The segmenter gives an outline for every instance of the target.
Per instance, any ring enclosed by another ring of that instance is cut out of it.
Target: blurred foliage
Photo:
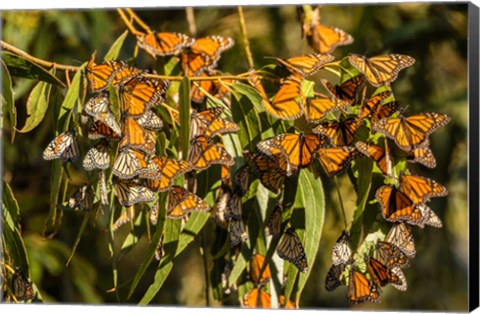
[[[467,96],[467,4],[408,3],[404,4],[342,6],[326,5],[321,8],[322,24],[340,27],[353,35],[354,44],[336,49],[333,55],[340,57],[352,52],[373,55],[388,52],[409,54],[416,59],[415,65],[407,70],[395,83],[395,98],[408,105],[407,113],[435,111],[448,114],[453,120],[431,137],[431,147],[437,159],[437,168],[427,171],[419,166],[410,166],[418,175],[426,175],[446,185],[449,191],[448,197],[432,201],[431,206],[444,222],[443,229],[413,229],[418,253],[410,268],[405,271],[409,286],[407,292],[400,292],[389,287],[384,289],[381,304],[365,304],[354,307],[360,309],[432,309],[446,311],[463,311],[467,310],[468,254],[467,147],[468,103]],[[109,251],[108,214],[100,210],[95,224],[89,220],[70,264],[66,265],[80,228],[84,212],[64,212],[58,234],[52,239],[42,239],[42,227],[49,212],[51,164],[41,159],[41,152],[51,139],[54,122],[54,106],[49,105],[42,123],[34,126],[34,132],[16,134],[15,143],[11,141],[13,131],[8,119],[3,123],[4,182],[10,186],[18,203],[21,228],[17,228],[25,243],[31,278],[45,302],[88,303],[112,303],[118,301],[112,280],[112,262]],[[80,65],[90,58],[93,51],[102,56],[126,28],[114,10],[96,10],[74,11],[47,10],[2,12],[2,40],[39,58],[63,64]],[[265,56],[288,57],[311,52],[301,34],[294,6],[272,7],[244,7],[248,37],[257,69],[271,62]],[[332,181],[324,180],[326,206],[323,229],[316,260],[300,301],[301,308],[349,307],[344,286],[329,294],[324,288],[324,279],[330,265],[330,250],[343,227],[337,193]],[[151,303],[194,306],[205,306],[203,263],[199,254],[199,239],[195,239],[191,248],[179,255],[164,285],[152,299]],[[249,68],[242,44],[237,12],[234,8],[210,7],[194,9],[197,36],[219,35],[232,37],[237,44],[222,55],[219,68],[228,73],[244,73]],[[121,250],[122,239],[129,236],[132,226],[125,225],[116,232],[118,259],[118,281],[127,292],[141,263],[149,247],[148,240],[142,237],[130,251]],[[189,33],[185,10],[136,10],[137,14],[155,30]],[[29,94],[37,81],[29,79],[14,79],[13,83],[18,131],[27,126],[29,108]],[[153,280],[156,268],[151,264],[127,303],[137,303]],[[347,217],[351,217],[355,208],[355,194],[346,177],[340,177],[341,195],[353,195],[344,199]],[[135,38],[129,34],[119,58],[131,56],[135,46]],[[152,59],[140,52],[137,62],[139,67],[152,67]],[[81,173],[71,168],[71,183],[80,185],[84,180]],[[212,298],[210,305],[219,306]]]

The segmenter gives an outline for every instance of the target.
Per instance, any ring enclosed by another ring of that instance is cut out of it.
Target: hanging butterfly
[[[244,164],[244,165],[237,169],[237,170],[234,175],[233,180],[233,181],[235,185],[235,189],[236,193],[242,196],[244,196],[248,191],[249,187],[250,167],[246,164]]]
[[[118,154],[114,162],[113,169],[113,174],[121,179],[130,179],[138,175],[150,172],[152,171],[148,168],[149,162],[149,157],[143,153],[135,150],[128,147],[124,147],[120,149]]]
[[[73,130],[69,130],[60,134],[51,141],[45,149],[43,153],[43,159],[46,160],[60,159],[65,162],[74,162],[80,158],[80,152],[75,137],[75,133]]]
[[[233,219],[238,220],[242,218],[242,197],[240,194],[233,192],[230,196],[229,200],[227,204],[225,215],[225,220],[229,220]]]
[[[393,139],[401,150],[410,151],[424,145],[424,143],[433,132],[440,127],[445,125],[450,122],[450,118],[446,114],[430,113],[423,113],[406,117],[401,115],[397,118],[380,119],[373,127],[374,130],[383,134]]]
[[[365,275],[356,270],[354,266],[352,266],[349,272],[348,281],[348,298],[351,304],[355,304],[362,303],[366,301],[370,302],[379,303],[380,301],[380,295],[379,288],[371,281],[367,279]]]
[[[294,228],[290,226],[285,232],[278,245],[276,250],[279,257],[290,262],[294,264],[300,272],[306,273],[308,270],[308,265],[306,255],[302,244]]]
[[[271,191],[278,194],[280,191],[287,176],[287,171],[286,173],[287,166],[286,159],[282,156],[279,157],[283,159],[281,160],[275,159],[261,153],[254,154],[244,151],[243,154],[250,162],[252,164],[259,174],[259,177],[261,184]]]
[[[323,66],[325,64],[334,60],[335,58],[334,56],[327,54],[309,54],[301,56],[286,59],[278,58],[274,57],[277,61],[283,65],[289,72],[293,73],[297,73],[303,76],[303,77],[312,75],[318,72]]]
[[[160,203],[156,202],[151,207],[149,211],[149,218],[150,224],[154,226],[158,223],[159,211],[159,204]]]
[[[348,59],[351,65],[355,67],[360,72],[365,75],[366,79],[372,86],[377,87],[390,83],[396,80],[399,72],[404,68],[409,67],[415,63],[415,59],[407,55],[395,54],[387,54],[385,55],[379,55],[374,57],[368,58],[358,55],[350,55]]]
[[[337,175],[341,174],[348,169],[352,160],[359,157],[359,153],[352,147],[345,146],[343,147],[319,148],[317,152],[317,157],[323,169],[328,176]]]
[[[114,193],[122,206],[127,207],[131,206],[138,203],[154,201],[155,194],[144,186],[140,185],[135,181],[129,181],[121,180],[114,176],[113,181]]]
[[[125,84],[121,84],[119,91],[119,104],[122,115],[135,116],[142,115],[146,110],[162,103],[164,100],[163,96],[166,92],[170,85],[170,81],[149,77],[142,77],[138,76],[130,80]]]
[[[418,204],[423,203],[427,201],[432,197],[442,197],[448,195],[448,190],[442,185],[431,179],[419,176],[401,174],[399,178],[399,190],[407,195],[411,199],[414,204]]]
[[[199,170],[205,169],[214,164],[221,164],[231,166],[234,164],[234,161],[230,154],[219,144],[216,144],[211,138],[204,136],[197,136],[191,139],[190,148],[188,159],[194,169]]]
[[[270,234],[273,238],[277,238],[281,235],[281,231],[282,215],[283,207],[281,203],[277,203],[274,208],[269,217],[266,221],[265,228],[265,233],[268,237]]]
[[[134,206],[128,206],[122,211],[120,215],[115,221],[111,227],[112,231],[116,231],[118,229],[122,226],[134,220],[135,216],[135,213]]]
[[[330,98],[323,94],[319,93],[315,93],[315,98],[307,98],[307,99],[304,105],[304,114],[307,122],[312,123],[317,123],[324,119],[327,115],[329,113],[336,110],[342,110],[348,107],[348,102],[333,102]]]
[[[436,228],[442,228],[443,224],[441,220],[431,208],[424,204],[420,204],[416,206],[418,210],[422,213],[422,215],[424,218],[419,225],[419,227],[423,228],[425,224]]]
[[[383,264],[374,258],[369,256],[365,254],[364,256],[364,260],[367,266],[367,270],[371,277],[374,284],[378,287],[384,286],[388,284],[402,285],[403,283],[397,275],[396,275],[388,268]],[[380,292],[380,287],[379,290]]]
[[[388,268],[398,267],[405,268],[410,266],[410,258],[397,246],[395,244],[384,241],[378,241],[375,246],[376,250],[376,259],[383,264]]]
[[[374,124],[380,119],[386,118],[390,116],[397,111],[400,104],[398,101],[389,102],[388,104],[384,104],[384,101],[393,95],[392,91],[385,91],[377,94],[371,97],[367,100],[363,102],[360,108],[359,116],[362,120],[370,116],[372,120],[372,124]]]
[[[134,118],[126,117],[124,121],[122,132],[123,136],[120,142],[119,147],[120,149],[124,147],[129,147],[133,149],[139,150],[148,154],[153,154],[155,150],[156,134],[154,131],[144,130],[138,123]]]
[[[346,264],[352,262],[352,250],[350,246],[350,239],[348,235],[345,230],[343,230],[341,235],[337,240],[333,247],[331,256],[331,260],[333,265]]]
[[[349,79],[340,85],[334,85],[325,79],[321,78],[321,82],[331,95],[334,103],[341,107],[353,105],[356,101],[358,91],[359,91],[364,87],[365,83],[365,79],[361,76],[357,76]]]
[[[173,32],[151,32],[147,34],[142,33],[137,35],[137,46],[143,49],[154,58],[157,56],[166,56],[173,55],[179,53],[182,49],[187,48],[193,45],[196,39],[191,38],[184,34]]]
[[[407,283],[406,278],[402,270],[398,267],[394,267],[390,269],[392,273],[399,278],[400,283],[396,284],[395,283],[391,283],[392,286],[397,289],[401,291],[406,291],[407,289]]]
[[[75,210],[80,209],[84,211],[89,211],[93,203],[93,196],[91,192],[90,187],[89,185],[84,185],[82,186],[76,190],[74,192],[68,201],[68,205],[71,209]]]
[[[217,194],[214,205],[212,209],[212,215],[216,223],[223,229],[228,229],[228,222],[225,216],[227,208],[232,192],[229,186],[223,184],[217,189]]]
[[[263,268],[263,272],[261,272],[263,267],[264,267],[265,262],[265,258],[264,256],[257,253],[257,254],[253,255],[250,266],[250,278],[253,282],[256,287],[259,287],[268,283],[268,282],[271,278],[271,274],[270,267],[268,263],[266,264],[264,270]]]
[[[396,223],[390,230],[384,240],[385,241],[395,245],[405,253],[411,259],[415,257],[416,253],[415,244],[414,240],[413,235],[410,231],[409,227],[404,223]]]
[[[191,123],[190,129],[191,133],[191,137],[199,136],[203,136],[212,137],[216,135],[231,132],[235,132],[239,130],[238,125],[234,123],[219,117],[223,112],[223,108],[219,107],[215,107],[197,111],[193,110],[192,114],[190,119]]]
[[[123,61],[107,61],[101,64],[95,65],[94,61],[95,57],[95,52],[86,67],[86,75],[88,82],[88,86],[89,92],[98,92],[106,90],[110,84],[115,85],[126,82],[142,73],[142,70],[130,66]]]
[[[276,93],[271,101],[266,93],[259,77],[253,72],[250,73],[249,80],[250,84],[257,90],[262,98],[261,102],[266,112],[277,119],[286,120],[293,120],[300,117],[303,113],[303,103],[305,102],[305,98],[302,92],[301,85],[304,77],[297,73],[295,73],[283,80],[280,88]]]
[[[210,210],[210,206],[204,200],[193,193],[189,191],[182,187],[173,185],[169,192],[168,197],[169,197],[167,205],[167,216],[170,218],[182,218],[186,216],[193,211],[206,212]]]
[[[246,231],[246,227],[245,224],[242,219],[231,219],[229,222],[230,244],[232,248],[235,247],[243,242],[247,242],[248,238]]]
[[[33,284],[31,282],[24,274],[19,267],[15,267],[15,271],[12,277],[13,293],[17,301],[24,301],[33,299],[35,296],[35,292],[33,288]]]
[[[332,265],[329,270],[326,277],[324,286],[326,290],[330,292],[333,291],[344,283],[341,281],[341,277],[346,268],[346,264],[339,264],[337,265]]]
[[[93,117],[105,112],[108,112],[109,110],[110,103],[108,93],[100,93],[90,98],[84,105],[82,109],[82,112],[87,115]]]
[[[256,287],[251,290],[244,296],[242,304],[242,307],[247,308],[271,308],[271,298],[270,294],[260,288]]]
[[[358,140],[355,144],[356,149],[363,154],[368,157],[372,159],[380,170],[385,176],[390,176],[392,167],[392,160],[390,156],[383,147],[377,145],[366,143]]]
[[[357,117],[351,117],[345,120],[337,121],[330,121],[321,123],[313,128],[312,130],[315,134],[319,134],[325,136],[330,142],[334,146],[349,146],[354,141],[355,134],[362,124],[362,120]]]
[[[302,131],[300,134],[292,134],[288,133],[282,134],[276,136],[262,141],[257,144],[257,149],[275,159],[280,155],[282,155],[286,158],[287,164],[287,175],[291,175],[298,168],[304,168],[309,166],[312,160],[313,155],[326,143],[326,138],[313,134],[304,135]]]
[[[182,160],[167,159],[167,156],[152,156],[151,159],[152,163],[148,165],[151,168],[153,164],[153,169],[150,171],[148,171],[148,175],[142,174],[142,176],[147,177],[146,186],[150,189],[155,192],[162,192],[167,190],[171,188],[174,179],[183,174],[187,172],[193,170],[189,162]]]
[[[94,122],[89,129],[88,134],[88,138],[92,140],[100,139],[104,139],[115,140],[120,138],[122,132],[118,133],[117,133],[104,123],[100,120],[99,120],[95,122]]]
[[[421,225],[425,217],[422,214],[422,213],[409,197],[394,186],[385,185],[382,186],[376,191],[375,196],[381,208],[382,215],[387,221],[396,222],[405,222],[414,225]]]
[[[161,260],[164,255],[165,257],[164,242],[164,233],[162,233],[154,255],[156,260],[159,261]]]
[[[429,168],[435,168],[436,166],[436,160],[429,146],[429,140],[426,140],[422,145],[408,152],[407,153],[407,157],[406,155],[407,162],[415,163],[419,163]]]
[[[163,126],[163,123],[160,117],[157,115],[151,110],[146,110],[144,113],[136,118],[134,118],[139,125],[143,128],[148,130],[155,131],[161,130]]]
[[[123,135],[120,127],[114,115],[109,111],[101,113],[100,113],[94,116],[93,119],[94,123],[99,121],[109,128],[116,134],[119,136]]]

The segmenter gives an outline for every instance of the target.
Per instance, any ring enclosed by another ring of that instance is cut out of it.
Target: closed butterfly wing
[[[270,267],[268,264],[264,265],[265,263],[265,258],[264,256],[257,253],[252,258],[250,265],[250,277],[256,287],[266,284],[271,278],[271,274]]]
[[[270,215],[266,221],[265,228],[265,233],[267,236],[270,235],[275,238],[278,238],[281,234],[282,212],[283,208],[281,204],[277,203]]]
[[[376,250],[376,259],[390,269],[394,267],[405,268],[410,265],[409,258],[401,249],[394,244],[384,241],[378,241],[375,246]]]
[[[235,188],[236,193],[237,193],[242,196],[246,194],[248,192],[250,180],[250,167],[246,164],[237,169],[237,170],[234,175],[233,180]]]
[[[398,277],[400,282],[398,283],[391,283],[392,286],[397,289],[401,291],[406,291],[408,286],[407,285],[407,281],[405,276],[402,270],[398,267],[395,267],[391,269],[391,271],[394,275]]]
[[[407,161],[410,162],[415,163],[419,163],[427,167],[431,168],[435,168],[436,166],[436,161],[435,157],[430,149],[428,141],[423,145],[416,148],[415,148],[407,153]]]
[[[445,125],[451,120],[446,114],[431,113],[423,113],[407,117],[401,116],[397,118],[388,118],[379,120],[378,123],[374,124],[374,130],[383,134],[393,139],[400,148],[406,151],[410,151],[424,144],[430,134],[440,127]]]
[[[341,29],[336,27],[332,27],[320,24],[316,21],[313,21],[308,34],[307,32],[307,40],[312,49],[320,53],[331,53],[339,46],[348,45],[353,43],[353,37]]]
[[[242,219],[230,219],[229,224],[230,244],[232,248],[235,247],[248,240],[248,237],[246,232],[246,228],[245,224]]]
[[[233,165],[234,161],[230,154],[221,146],[213,142],[213,140],[207,137],[203,136],[197,136],[192,139],[191,142],[188,160],[191,164],[193,168],[197,170],[201,170],[205,169],[214,164],[221,164],[229,166]]]
[[[331,260],[333,265],[346,264],[350,262],[352,258],[352,251],[350,245],[350,240],[348,235],[344,230],[341,235],[337,240],[332,250]]]
[[[284,160],[285,170],[281,169],[278,162],[275,158],[271,158],[263,154],[257,154],[247,155],[244,151],[244,156],[251,161],[258,172],[260,177],[260,181],[266,188],[275,193],[279,193],[282,187],[284,182],[287,175],[286,168],[286,160]]]
[[[147,187],[156,192],[162,192],[167,190],[171,188],[174,179],[179,176],[187,172],[193,170],[189,162],[182,160],[168,159],[167,156],[152,156],[152,162],[155,166],[154,172],[153,170],[147,179],[146,183]]]
[[[43,159],[46,160],[60,159],[65,162],[74,162],[80,158],[80,152],[75,137],[75,133],[73,130],[69,130],[60,134],[51,141],[45,149],[43,153]]]
[[[124,121],[122,132],[123,136],[120,142],[119,146],[120,148],[127,147],[143,151],[147,154],[152,154],[155,150],[156,132],[148,130],[144,130],[138,123],[134,118],[127,117]]]
[[[109,111],[105,112],[103,112],[96,115],[93,118],[95,122],[100,121],[109,128],[116,134],[120,136],[122,135],[122,132],[120,127],[114,115]]]
[[[371,97],[365,102],[361,105],[359,117],[362,119],[364,119],[370,116],[375,116],[380,108],[381,108],[384,101],[392,95],[392,91],[385,91],[377,94]]]
[[[357,93],[363,88],[365,83],[365,79],[361,76],[356,76],[358,77],[353,77],[339,85],[334,85],[325,79],[321,79],[321,82],[331,95],[334,103],[340,106],[345,106],[352,105],[356,102]]]
[[[228,201],[225,215],[225,219],[228,220],[234,219],[238,220],[242,218],[242,197],[240,194],[233,192],[230,196],[229,201]]]
[[[416,250],[413,235],[410,231],[409,227],[404,223],[397,223],[391,228],[389,232],[385,238],[385,241],[391,243],[395,245],[399,248],[410,258],[414,258],[416,254]]]
[[[327,54],[308,54],[302,56],[294,57],[286,59],[279,58],[275,58],[278,62],[282,64],[286,69],[292,73],[296,73],[300,74],[304,76],[309,76],[314,74],[320,70],[324,64],[334,60],[334,56]]]
[[[265,291],[260,288],[254,288],[246,294],[243,299],[242,306],[242,307],[247,308],[271,308],[271,296]]]
[[[344,147],[320,148],[317,153],[320,164],[327,175],[329,176],[342,174],[343,172],[347,170],[350,165],[350,161],[358,156],[354,148],[346,146]]]
[[[399,190],[407,195],[411,199],[414,204],[418,204],[423,203],[427,201],[433,197],[442,197],[448,195],[448,191],[445,186],[442,185],[431,179],[419,176],[409,175],[400,175],[399,182],[400,180],[400,185]]]
[[[157,131],[162,129],[163,125],[163,123],[160,117],[151,110],[146,110],[145,112],[136,119],[136,122],[143,128],[148,130]]]
[[[352,117],[347,119],[339,121],[330,121],[321,123],[312,129],[315,134],[325,135],[333,146],[349,146],[354,141],[355,134],[361,125],[363,121],[357,117]]]
[[[97,116],[99,114],[110,111],[109,110],[110,101],[109,103],[109,97],[107,93],[101,93],[99,94],[94,96],[88,100],[89,101],[84,104],[82,111],[87,115],[93,117]]]
[[[168,195],[167,216],[171,218],[183,218],[192,211],[205,212],[210,210],[210,206],[204,200],[193,193],[180,186],[173,186],[170,190]]]
[[[300,117],[303,113],[303,105],[305,98],[302,92],[301,86],[304,76],[294,73],[282,81],[280,88],[273,97],[273,99],[265,109],[269,114],[278,119],[285,120],[292,120]]]
[[[154,193],[145,187],[135,182],[131,181],[119,180],[115,180],[113,185],[115,194],[119,201],[122,206],[128,207],[138,203],[147,202],[153,201],[155,197]]]
[[[18,267],[16,267],[12,279],[13,293],[17,301],[21,301],[30,300],[35,297],[35,292],[32,284],[30,281]]]
[[[339,264],[337,265],[332,265],[329,270],[326,277],[325,282],[325,289],[330,292],[333,291],[344,283],[341,280],[341,276],[347,266],[344,264]]]
[[[210,108],[199,111],[193,111],[191,115],[191,131],[192,137],[199,136],[203,135],[204,136],[212,137],[218,134],[222,134],[230,132],[235,132],[239,130],[238,125],[234,123],[219,117],[223,112],[223,108],[219,107],[213,107],[215,108]]]
[[[161,32],[157,33],[154,32],[146,34],[141,34],[137,35],[137,46],[143,49],[153,57],[160,56],[165,56],[177,54],[179,52],[184,48],[189,47],[194,44],[195,40],[191,38],[184,34],[172,32]]]
[[[110,164],[110,157],[108,149],[108,143],[106,140],[102,140],[89,150],[85,155],[83,161],[83,166],[85,170],[90,171],[97,169],[105,169],[109,168]]]
[[[82,186],[76,190],[74,192],[68,201],[68,206],[72,209],[77,210],[75,209],[80,209],[86,211],[90,210],[91,207],[93,203],[93,196],[91,192],[91,189],[89,185],[84,185]]]
[[[384,286],[388,284],[392,284],[401,285],[403,284],[398,276],[394,273],[382,263],[372,257],[365,255],[364,259],[367,265],[367,269],[371,277],[373,282],[378,286]]]
[[[420,204],[416,206],[422,213],[422,215],[424,218],[422,222],[419,226],[423,228],[424,225],[428,225],[436,228],[440,228],[444,226],[440,218],[433,210],[424,204]]]
[[[154,226],[158,223],[159,211],[159,204],[160,203],[156,202],[151,207],[149,211],[149,218],[150,224]]]
[[[380,294],[377,286],[371,281],[367,279],[365,275],[359,272],[352,266],[349,272],[348,293],[348,298],[351,304],[355,304],[362,303],[367,301],[369,302],[380,303]]]
[[[308,270],[308,265],[306,255],[302,244],[294,228],[290,227],[290,228],[286,230],[278,245],[276,250],[279,257],[290,262],[294,264],[300,272],[306,273]]]
[[[399,71],[414,64],[415,59],[407,55],[393,54],[389,54],[385,55],[380,55],[369,58],[357,55],[349,55],[349,63],[356,68],[360,72],[364,74],[369,83],[373,86],[378,87],[395,81],[398,75]]]
[[[311,123],[317,123],[324,119],[327,114],[335,110],[344,109],[348,107],[348,102],[333,102],[330,98],[325,95],[317,93],[315,98],[308,98],[304,106],[304,114],[307,121]]]
[[[88,134],[88,138],[92,140],[100,139],[104,139],[115,140],[120,138],[120,134],[114,131],[108,126],[100,120],[94,122],[89,129]]]
[[[383,217],[388,221],[397,222],[404,222],[415,225],[421,224],[423,220],[423,216],[421,212],[406,194],[398,190],[393,186],[387,185],[382,186],[376,191],[375,196],[380,205]]]
[[[388,177],[391,173],[392,164],[391,157],[387,156],[386,152],[384,148],[380,146],[359,141],[355,143],[355,146],[359,152],[372,159],[376,164],[382,173]]]

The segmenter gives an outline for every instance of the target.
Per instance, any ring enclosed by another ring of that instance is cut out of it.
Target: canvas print
[[[469,105],[468,56],[470,7],[468,3],[412,3],[276,5],[64,10],[14,10],[1,12],[2,144],[2,212],[0,282],[1,303],[115,304],[190,307],[385,310],[467,311],[473,303],[469,295],[469,245],[468,160]]]

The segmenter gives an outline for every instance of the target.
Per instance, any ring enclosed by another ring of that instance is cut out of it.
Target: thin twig
[[[0,45],[3,50],[9,51],[27,60],[42,66],[49,68],[54,68],[60,70],[67,71],[71,71],[75,72],[79,70],[79,67],[72,66],[59,64],[52,62],[47,61],[34,57],[27,53],[1,40],[0,41]]]
[[[134,11],[128,8],[126,10],[129,15],[139,24],[139,26],[143,28],[147,33],[151,34],[152,32],[152,31],[147,24],[146,24],[138,17]]]
[[[250,51],[250,46],[247,34],[246,26],[243,12],[243,8],[240,6],[238,6],[238,12],[242,35],[245,48],[245,50],[248,62],[250,68],[254,68],[254,64],[251,49]]]
[[[123,10],[119,8],[118,7],[117,12],[120,16],[123,21],[129,30],[132,34],[137,35],[141,34],[142,33],[135,29],[135,28],[131,22],[127,17],[123,11]]]
[[[189,26],[189,30],[190,34],[192,37],[196,37],[197,33],[194,11],[193,7],[186,7],[186,18]]]

